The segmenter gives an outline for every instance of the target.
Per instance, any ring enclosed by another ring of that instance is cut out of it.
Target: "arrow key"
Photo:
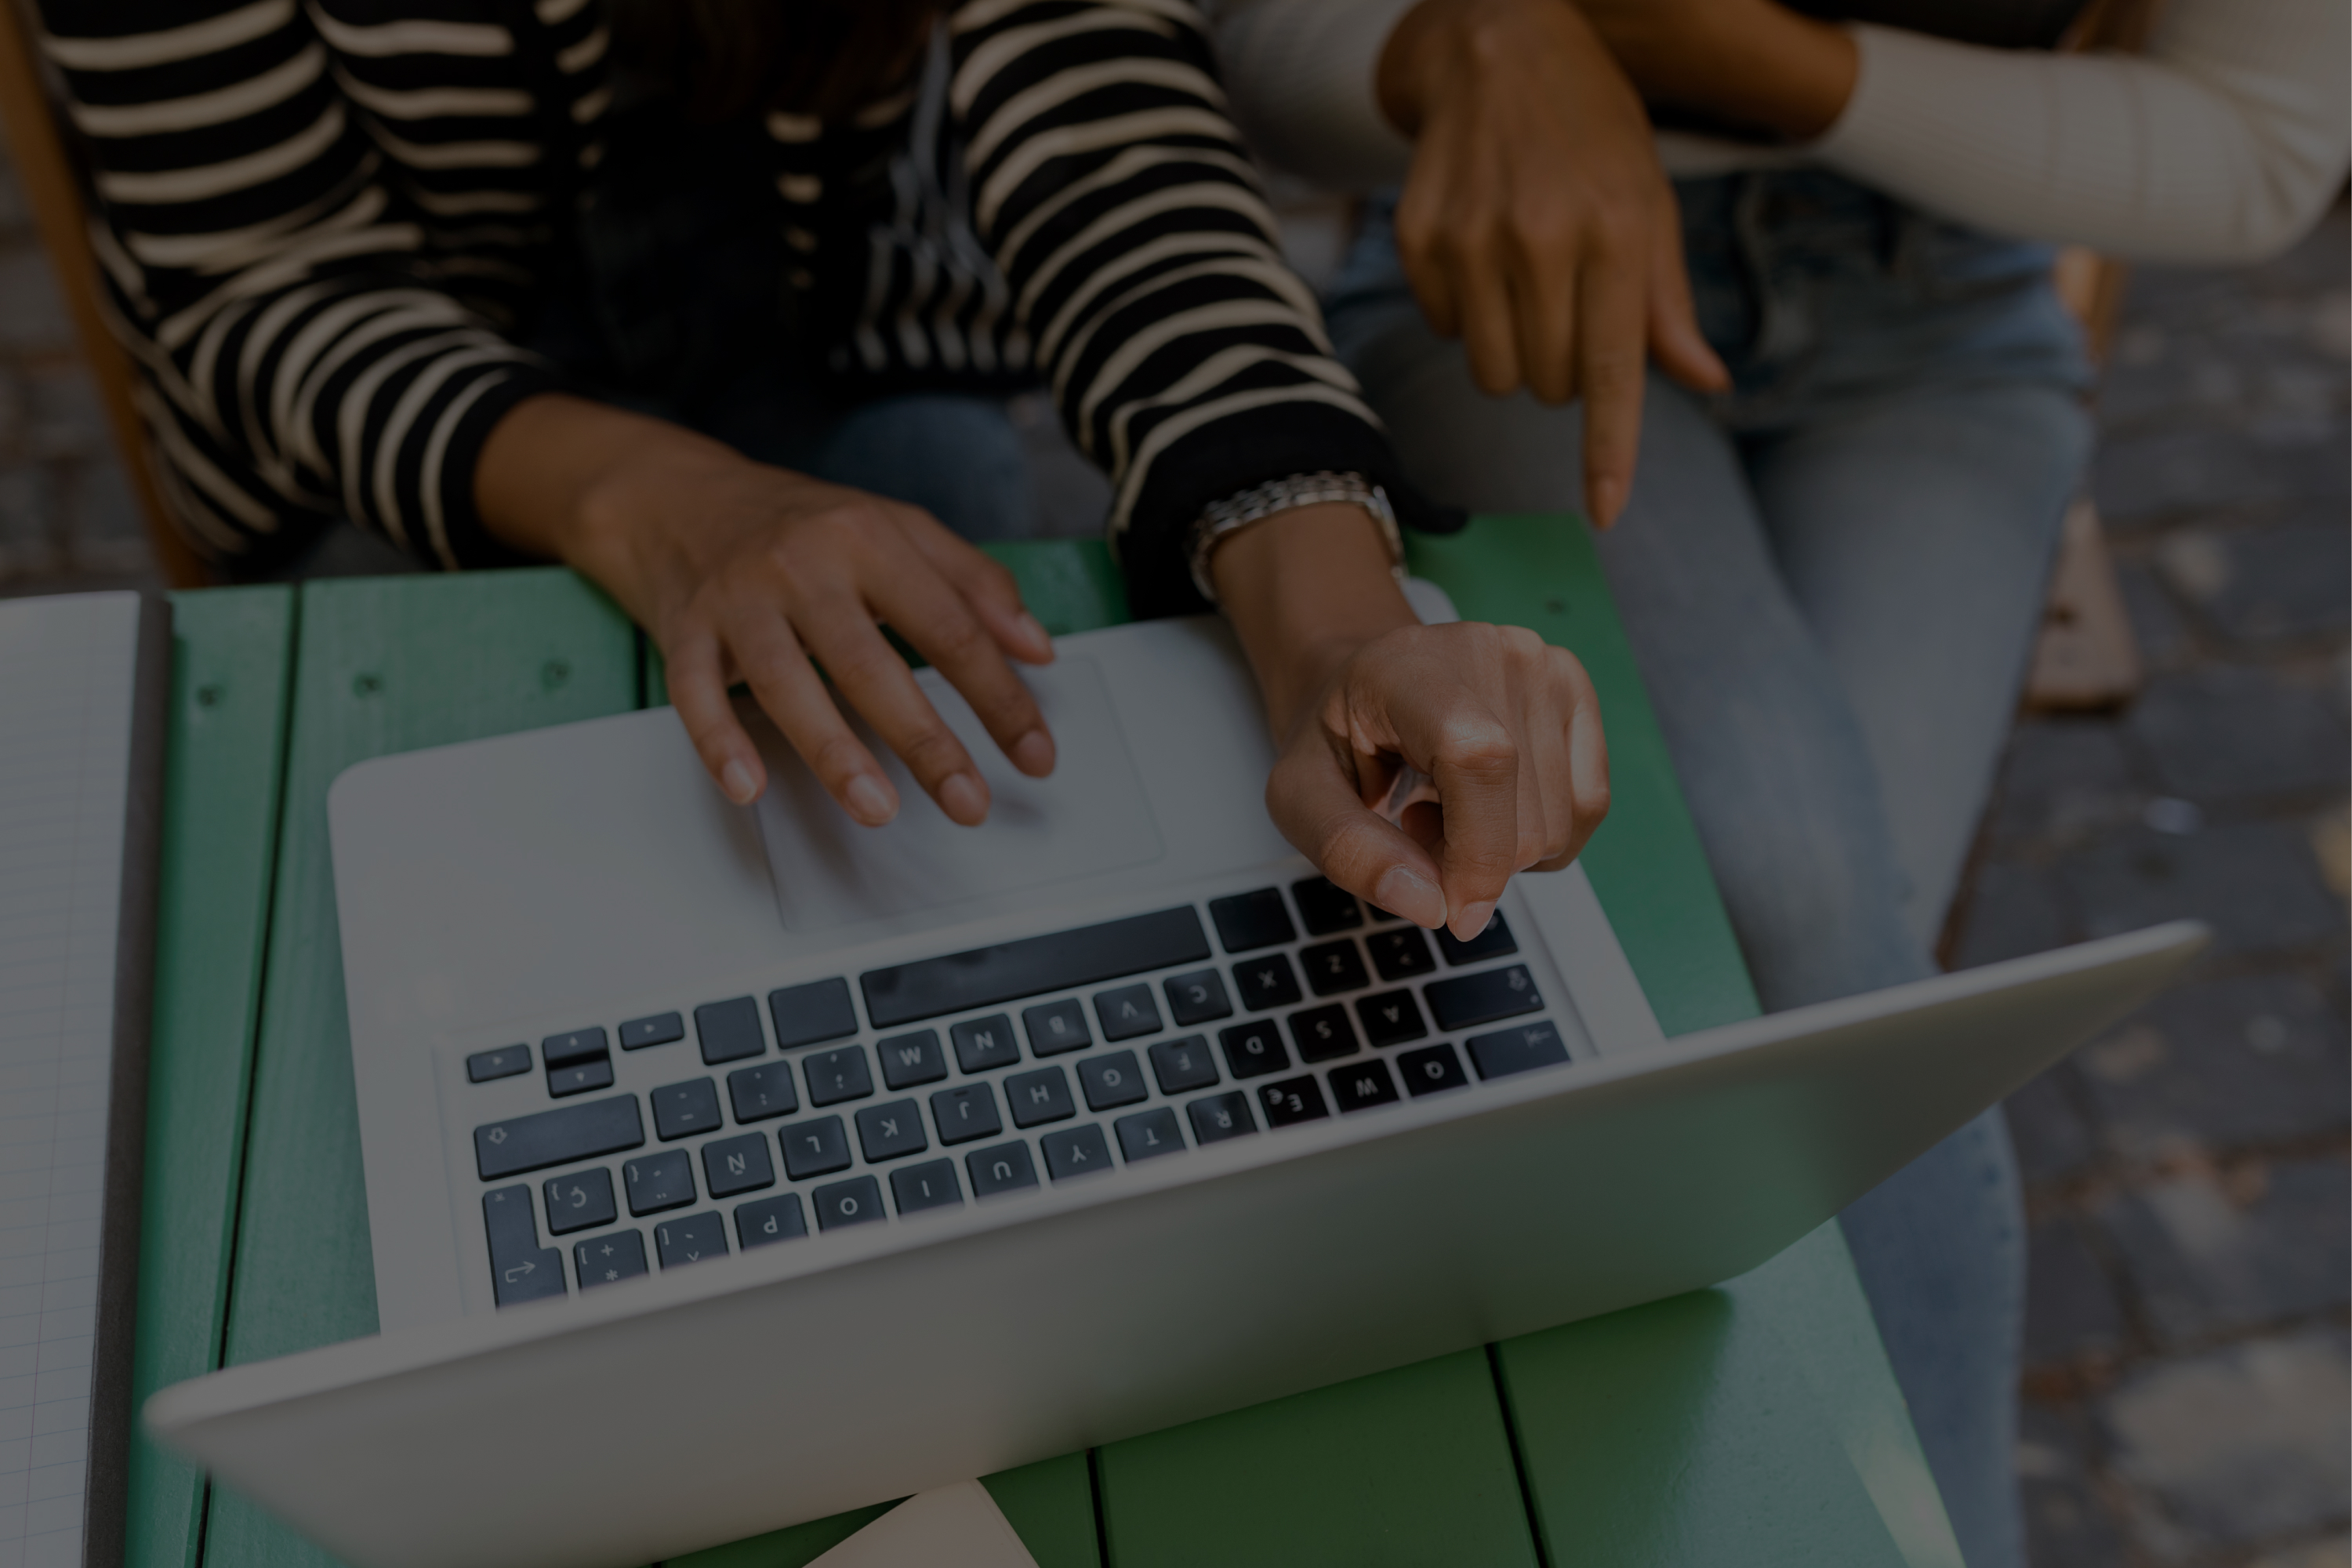
[[[575,1266],[583,1290],[648,1273],[648,1268],[642,1235],[634,1228],[576,1242],[572,1247]]]
[[[520,1302],[566,1295],[567,1289],[561,1252],[540,1247],[528,1184],[518,1184],[485,1193],[483,1202],[496,1302],[501,1308]]]

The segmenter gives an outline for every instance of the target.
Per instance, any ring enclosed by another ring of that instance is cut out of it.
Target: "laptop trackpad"
[[[988,819],[976,829],[956,826],[916,784],[899,760],[860,721],[855,727],[898,790],[898,816],[880,829],[860,826],[835,803],[770,725],[756,730],[773,782],[756,809],[785,928],[798,934],[929,910],[1160,860],[1163,845],[1099,668],[1092,658],[1065,655],[1050,667],[1020,670],[1037,700],[1058,747],[1055,772],[1041,781],[1014,771],[961,697],[932,668],[917,672],[918,683],[974,760],[993,797]]]

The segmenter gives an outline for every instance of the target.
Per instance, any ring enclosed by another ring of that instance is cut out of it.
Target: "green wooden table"
[[[178,596],[135,1384],[138,1397],[203,1371],[375,1332],[377,1323],[326,829],[326,786],[347,765],[380,754],[604,715],[661,700],[658,660],[611,602],[566,572],[555,569],[205,591]],[[1834,1225],[1727,1286],[1405,1368],[986,1479],[1043,1568],[1358,1568],[1553,1564],[1959,1568],[1960,1560]],[[1583,531],[1571,519],[1482,518],[1461,535],[1412,541],[1414,569],[1446,586],[1465,616],[1527,625],[1580,655],[1595,679],[1611,730],[1615,808],[1584,855],[1590,876],[1668,1034],[1749,1016],[1757,1005]],[[142,1442],[131,1456],[131,1563],[254,1568],[327,1560],[245,1500]],[[1041,619],[1059,634],[1123,620],[1124,595],[1100,546],[1046,542],[1002,548]],[[796,1568],[880,1511],[877,1508],[694,1554],[695,1568]]]

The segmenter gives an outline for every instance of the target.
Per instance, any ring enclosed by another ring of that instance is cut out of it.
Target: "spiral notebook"
[[[155,862],[170,640],[164,603],[128,592],[0,601],[0,1568],[121,1562],[147,1030],[151,1005]]]

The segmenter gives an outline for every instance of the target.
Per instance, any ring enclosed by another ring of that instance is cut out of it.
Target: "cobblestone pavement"
[[[1974,963],[2189,913],[2218,926],[2218,952],[2190,981],[2019,1095],[2009,1107],[2031,1184],[2032,1281],[2022,1466],[2041,1568],[2344,1568],[2347,1562],[2347,226],[2341,208],[2299,249],[2268,267],[2231,273],[2141,272],[2134,283],[2100,406],[2105,432],[2095,483],[2153,677],[2144,696],[2121,716],[2023,721],[2011,748],[1959,949]],[[158,582],[100,408],[13,184],[0,166],[0,595]],[[1049,510],[1092,511],[1091,479],[1048,470]],[[342,569],[367,569],[371,552],[354,543]]]

